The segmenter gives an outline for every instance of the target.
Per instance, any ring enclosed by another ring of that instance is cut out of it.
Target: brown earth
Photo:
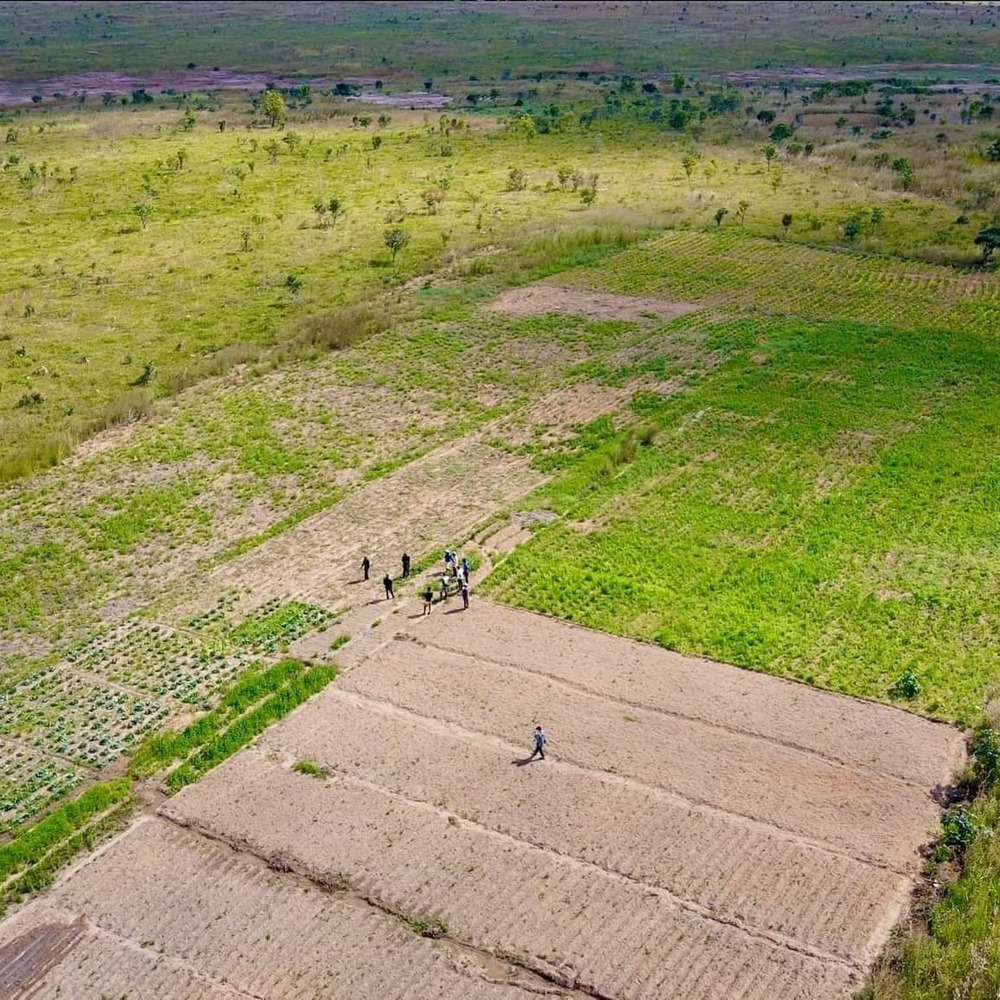
[[[351,641],[369,644],[335,685],[67,875],[51,893],[0,925],[0,984],[14,997],[97,996],[129,989],[163,997],[526,997],[540,994],[637,1000],[677,998],[838,998],[852,995],[905,907],[920,863],[918,847],[933,836],[940,818],[931,793],[963,762],[962,737],[956,731],[889,708],[633,643],[476,600],[468,614],[446,604],[426,619],[415,612]],[[526,745],[537,721],[551,738],[547,759],[526,763]],[[324,779],[291,770],[297,760],[311,760],[329,772]]]
[[[694,304],[661,299],[592,292],[541,283],[536,283],[507,289],[486,307],[486,311],[501,312],[516,316],[539,315],[558,313],[583,316],[591,320],[620,320],[637,321],[657,317],[666,321],[699,308]]]

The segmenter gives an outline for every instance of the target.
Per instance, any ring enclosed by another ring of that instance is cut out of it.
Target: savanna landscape
[[[0,968],[0,995],[15,997],[833,997],[985,1000],[1000,991],[1000,671],[1000,122],[1000,10],[995,4],[839,2],[106,3],[0,3],[0,189],[5,267],[0,272]],[[446,549],[471,562],[471,605],[440,586]],[[545,760],[527,760],[536,724],[551,741]]]

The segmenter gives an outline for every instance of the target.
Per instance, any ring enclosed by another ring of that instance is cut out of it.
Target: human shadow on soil
[[[546,759],[532,755],[528,757],[515,759],[511,761],[511,764],[521,767]]]

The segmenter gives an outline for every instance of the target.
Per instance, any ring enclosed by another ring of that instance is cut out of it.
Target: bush
[[[323,347],[330,350],[343,350],[391,327],[391,316],[386,312],[363,306],[355,306],[305,317],[299,322],[297,341],[305,345]]]
[[[891,697],[908,699],[909,700],[915,698],[921,691],[921,685],[913,670],[908,670],[890,687],[889,692]]]

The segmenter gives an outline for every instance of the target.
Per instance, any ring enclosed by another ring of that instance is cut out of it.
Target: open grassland
[[[0,184],[9,265],[0,281],[0,479],[15,478],[65,458],[82,437],[144,417],[162,397],[270,352],[270,364],[349,344],[391,324],[418,276],[434,271],[455,283],[478,276],[479,295],[490,290],[489,272],[508,272],[493,287],[566,263],[557,246],[531,250],[531,241],[555,231],[589,231],[596,243],[624,242],[664,225],[708,227],[824,245],[844,243],[878,253],[915,253],[968,262],[976,256],[970,238],[997,210],[985,140],[977,123],[954,123],[935,163],[924,163],[908,150],[917,137],[876,141],[842,136],[838,127],[802,124],[802,141],[767,146],[767,124],[733,109],[679,133],[654,119],[667,107],[661,94],[628,101],[598,90],[555,121],[544,105],[474,116],[401,113],[364,116],[367,127],[347,121],[343,102],[304,107],[284,130],[237,127],[261,122],[241,103],[222,107],[202,100],[199,111],[147,107],[32,114],[8,122]],[[732,289],[748,280],[735,266],[678,291],[701,299],[714,287]],[[793,116],[788,100],[762,90],[744,108]],[[890,152],[914,159],[904,187],[891,165]],[[640,292],[644,275],[614,275],[613,288]],[[409,241],[396,256],[385,246],[385,233],[400,229]],[[911,304],[910,289],[921,280],[905,278],[892,292]],[[988,321],[990,302],[970,301],[969,307]],[[271,455],[263,460],[289,467],[301,460]],[[691,108],[710,107],[712,99],[691,98]],[[536,121],[551,131],[532,138]],[[925,110],[942,102],[932,93]],[[867,111],[865,130],[878,123]]]
[[[560,72],[702,72],[764,68],[787,72],[806,67],[907,63],[978,64],[1000,45],[1000,27],[993,7],[956,4],[902,4],[719,3],[692,1],[655,3],[521,2],[514,4],[468,3],[276,3],[269,9],[265,31],[258,6],[251,3],[143,3],[45,2],[0,4],[0,53],[11,79],[36,80],[76,72],[82,67],[112,73],[175,72],[193,68],[347,77],[380,77],[419,86],[425,78],[494,79]]]

